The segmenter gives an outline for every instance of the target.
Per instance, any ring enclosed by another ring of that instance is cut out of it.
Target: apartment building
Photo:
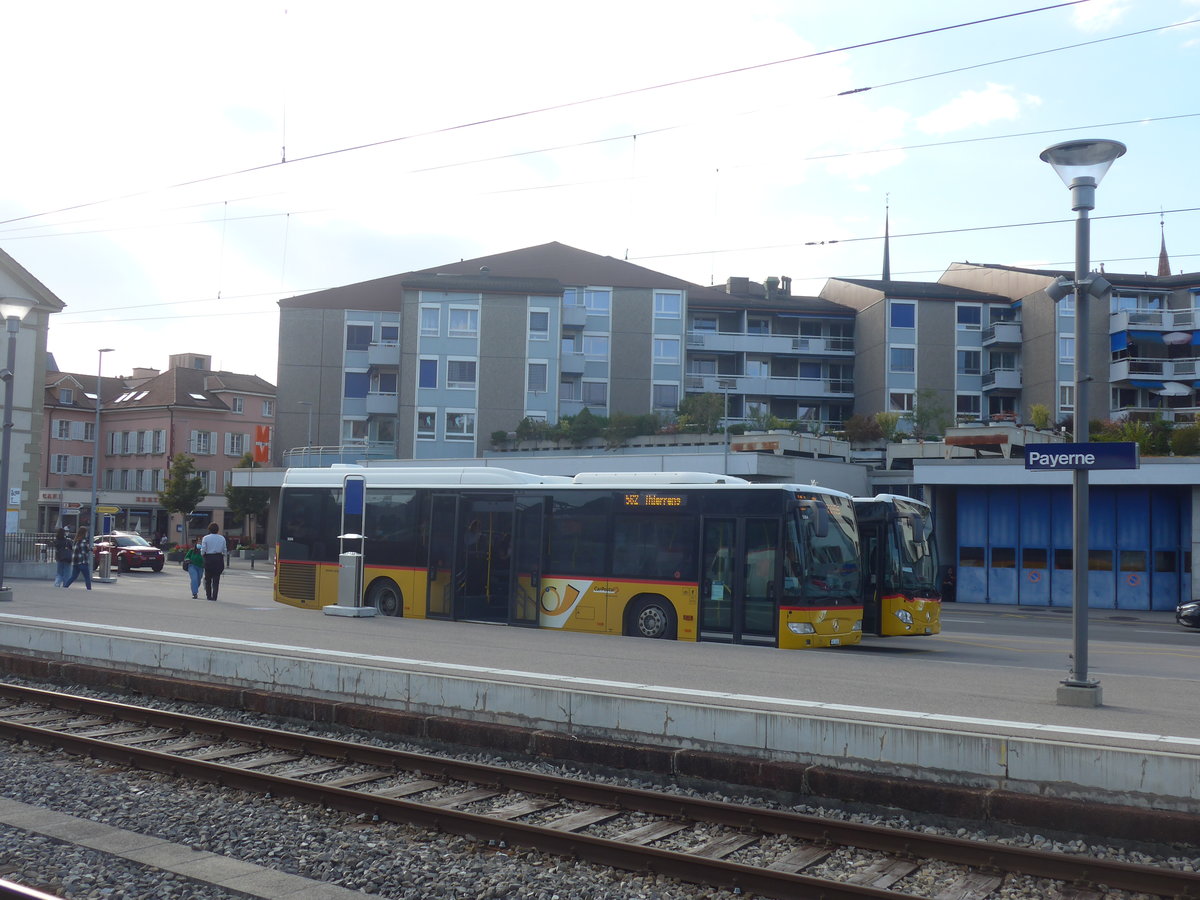
[[[598,415],[674,413],[685,391],[685,331],[691,306],[699,300],[730,302],[724,291],[703,287],[617,259],[583,251],[555,242],[295,297],[280,302],[278,464],[323,464],[374,458],[428,459],[476,457],[494,432],[512,432],[524,417],[550,422],[588,410]]]
[[[174,542],[182,538],[182,520],[161,507],[157,493],[163,489],[173,456],[183,452],[192,457],[207,494],[187,526],[192,535],[213,521],[235,536],[243,536],[243,523],[228,515],[224,494],[231,472],[248,452],[263,464],[268,463],[275,415],[275,387],[257,376],[211,370],[211,356],[200,354],[171,355],[168,370],[137,369],[129,376],[101,378],[97,397],[97,376],[56,372],[46,373],[44,463],[38,506],[39,530],[50,531],[60,523],[69,527],[90,521],[93,483],[97,499],[96,508],[116,528],[138,531],[147,537],[167,533]],[[98,433],[96,402],[100,402]]]
[[[689,393],[716,393],[724,395],[727,420],[760,422],[767,416],[786,422],[799,422],[815,433],[840,427],[853,411],[855,375],[855,309],[817,297],[793,296],[790,277],[769,277],[759,284],[744,276],[727,279],[723,297],[706,292],[691,299],[687,313],[685,390]]]

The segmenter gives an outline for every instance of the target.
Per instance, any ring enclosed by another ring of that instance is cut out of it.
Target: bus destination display
[[[680,508],[686,506],[687,496],[679,494],[666,494],[655,492],[635,492],[623,494],[623,506],[628,508],[632,507],[643,508]]]

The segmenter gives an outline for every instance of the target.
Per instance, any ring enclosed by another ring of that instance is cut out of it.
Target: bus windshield
[[[789,544],[795,541],[796,547],[788,550],[807,563],[804,575],[800,580],[799,597],[807,601],[826,602],[830,601],[857,602],[860,589],[860,578],[858,536],[851,502],[833,496],[821,496],[818,501],[825,504],[828,524],[824,535],[819,535],[817,529],[803,519],[801,512],[796,509],[789,518],[785,536]],[[807,555],[798,549],[807,543]]]
[[[902,514],[894,520],[894,530],[891,539],[897,544],[899,568],[899,588],[905,592],[918,595],[931,595],[937,588],[935,581],[937,567],[936,552],[926,536],[922,518]]]

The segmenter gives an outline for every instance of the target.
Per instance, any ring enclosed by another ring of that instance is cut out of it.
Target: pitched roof
[[[1163,276],[1149,274],[1115,273],[1104,271],[1102,276],[1115,287],[1144,288],[1166,290],[1200,286],[1200,272]],[[1073,270],[1031,268],[998,264],[970,263],[965,262],[962,264],[985,269],[992,269],[1044,276],[1051,279],[1063,276],[1070,279],[1074,277]]]
[[[481,293],[560,294],[567,287],[599,287],[686,290],[690,299],[723,297],[723,291],[702,286],[628,262],[578,249],[558,242],[544,244],[436,266],[280,300],[280,307],[328,309],[399,309],[401,291],[410,289],[477,292]]]
[[[876,290],[890,298],[905,299],[952,300],[962,300],[980,302],[996,302],[1011,303],[1010,298],[995,294],[934,282],[856,279],[852,278],[836,278],[830,280],[842,282]]]

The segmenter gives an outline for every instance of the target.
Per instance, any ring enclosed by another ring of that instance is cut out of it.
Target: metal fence
[[[18,532],[16,533],[7,533],[4,548],[4,558],[6,562],[54,562],[54,533],[30,533]]]

